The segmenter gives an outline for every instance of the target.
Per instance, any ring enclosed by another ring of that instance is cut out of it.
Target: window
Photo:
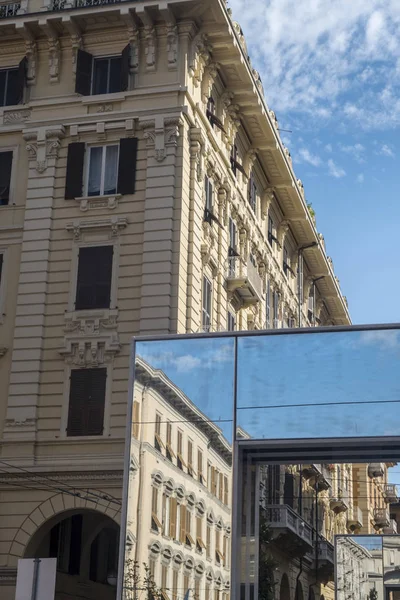
[[[220,544],[221,536],[221,532],[219,528],[216,529],[215,542],[215,547],[216,561],[219,566],[223,563],[223,555],[221,551]]]
[[[257,203],[257,189],[254,178],[253,172],[251,172],[251,173],[248,186],[248,200],[251,207],[254,213],[256,213]]]
[[[211,179],[207,176],[205,176],[204,184],[205,194],[205,207],[204,220],[211,225],[213,218],[213,185]]]
[[[83,247],[79,249],[77,283],[75,305],[76,310],[110,308],[113,250],[113,246],[109,245],[105,246]]]
[[[228,316],[227,321],[228,327],[228,331],[235,331],[236,327],[236,319],[234,314],[229,311],[228,312]]]
[[[133,413],[132,430],[132,434],[135,439],[139,439],[139,428],[140,422],[139,424],[140,414],[140,406],[139,402],[135,401],[134,400],[133,407]]]
[[[230,158],[230,160],[231,168],[235,176],[237,175],[237,171],[240,171],[242,174],[246,175],[246,173],[244,169],[238,160],[238,153],[237,146],[233,145],[231,149]]]
[[[198,459],[197,463],[198,469],[198,478],[199,482],[205,485],[206,481],[203,472],[203,455],[202,451],[198,448]]]
[[[201,516],[197,516],[196,519],[196,547],[197,551],[202,552],[204,548],[206,550],[206,546],[203,540],[202,529],[203,531],[203,519]]]
[[[152,506],[151,525],[151,529],[156,532],[157,532],[161,531],[162,527],[160,520],[159,522],[158,513],[158,493],[159,491],[157,487],[153,486],[152,489]]]
[[[172,595],[172,600],[177,600],[178,596],[178,572],[175,568],[173,571],[173,576]]]
[[[65,191],[65,199],[73,199],[81,197],[85,194],[92,196],[115,194],[135,194],[137,151],[138,142],[137,138],[121,138],[117,144],[90,147],[86,150],[86,144],[82,142],[75,142],[68,145]],[[85,155],[87,156],[85,169]],[[84,185],[84,171],[86,175]]]
[[[210,559],[211,557],[211,526],[208,522],[207,524],[206,539],[206,557]]]
[[[273,242],[277,242],[277,238],[275,236],[273,232],[274,230],[274,224],[272,219],[270,215],[268,218],[268,241],[271,247],[273,246]]]
[[[283,270],[286,277],[287,277],[289,268],[289,264],[288,251],[286,247],[287,246],[284,246],[283,251]]]
[[[86,196],[94,196],[115,194],[117,190],[118,164],[118,159],[119,145],[109,145],[107,146],[97,146],[88,148],[88,163],[86,189]]]
[[[168,588],[167,582],[168,578],[168,569],[167,565],[162,564],[161,571],[161,593],[164,599],[165,600],[167,600],[168,596],[167,596],[166,592]]]
[[[193,538],[191,534],[191,520],[192,516],[191,512],[187,507],[186,509],[186,518],[185,539],[185,544],[190,547],[191,547],[195,546]]]
[[[167,422],[166,431],[166,458],[172,462],[172,458],[176,456],[174,450],[173,452],[172,443],[172,426],[171,422]]]
[[[23,100],[24,90],[26,79],[26,70],[27,60],[26,57],[19,63],[19,66],[14,68],[0,70],[0,106],[7,106],[20,104]]]
[[[238,255],[236,244],[237,244],[237,232],[236,225],[232,218],[229,218],[229,243],[228,254],[229,276],[232,277],[235,275],[237,259]]]
[[[211,312],[212,292],[212,288],[211,283],[207,277],[203,276],[203,293],[202,316],[202,327],[204,331],[210,331],[211,325]]]
[[[193,467],[193,442],[190,440],[188,440],[188,457],[187,455],[188,463],[188,474],[193,477],[196,474]]]
[[[162,447],[164,447],[164,444],[161,437],[161,415],[158,413],[156,413],[155,420],[155,434],[154,445],[157,451],[162,452]]]
[[[2,279],[2,275],[3,265],[4,257],[3,253],[0,253],[0,285],[1,287]]]
[[[270,283],[267,279],[266,288],[266,329],[270,328],[271,308],[271,290]]]
[[[228,484],[228,480],[227,476],[224,476],[224,497],[223,501],[226,506],[228,506],[228,497],[229,493]]]
[[[105,401],[107,368],[90,368],[88,369],[72,369],[70,377],[70,385],[69,406],[67,432],[67,436],[81,436],[102,435],[103,431],[104,409]]]
[[[182,471],[184,466],[186,467],[186,464],[183,458],[183,434],[181,430],[178,430],[177,437],[177,465]]]
[[[225,131],[223,125],[221,121],[216,115],[216,107],[215,102],[213,97],[209,97],[207,103],[206,115],[212,127],[214,128],[214,125],[225,133]]]
[[[219,471],[218,478],[218,498],[221,502],[223,499],[223,474],[220,472]]]
[[[279,326],[279,304],[280,296],[278,291],[274,291],[273,294],[273,328],[278,328]]]
[[[126,91],[129,87],[130,57],[130,45],[128,44],[123,50],[121,55],[116,56],[95,58],[89,53],[79,49],[77,55],[77,63],[75,92],[84,95],[92,95],[112,93]]]
[[[195,581],[194,598],[194,600],[200,600],[200,583],[201,583],[199,578],[196,578]]]
[[[177,509],[178,511],[177,499],[173,497],[170,498],[169,509],[169,536],[172,540],[176,539],[177,519]]]
[[[12,167],[13,151],[6,151],[4,152],[0,152],[0,206],[8,205],[9,201],[10,194],[10,190],[11,172]]]

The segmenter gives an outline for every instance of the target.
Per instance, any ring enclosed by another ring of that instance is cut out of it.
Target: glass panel
[[[18,69],[12,69],[8,71],[7,85],[6,102],[6,106],[14,105],[18,103],[18,91],[17,87],[18,83]]]
[[[383,538],[383,571],[384,583],[386,594],[386,600],[400,600],[400,536],[394,535],[385,535]],[[396,513],[391,515],[392,517],[397,516],[397,508],[393,507],[393,509]],[[391,525],[395,524],[398,525],[396,519],[392,519]]]
[[[110,65],[109,88],[109,93],[113,93],[121,91],[121,57],[115,57],[110,59]]]
[[[105,176],[104,174],[104,194],[111,194],[116,193],[117,184],[118,164],[118,146],[107,146],[106,149]]]
[[[103,147],[91,147],[90,150],[89,171],[88,184],[88,196],[93,196],[100,195],[101,191],[101,181],[102,159]]]
[[[341,437],[398,435],[400,431],[400,380],[398,376],[398,369],[400,354],[400,332],[396,330],[374,330],[370,331],[356,331],[238,337],[238,359],[237,422],[241,430],[240,435],[260,439]],[[330,423],[328,429],[320,424]]]
[[[6,104],[6,81],[7,73],[5,70],[1,70],[3,71],[0,71],[0,106],[5,106]]]
[[[93,69],[93,94],[103,94],[108,92],[108,83],[109,63],[109,59],[105,58],[103,59],[95,59]]]
[[[143,589],[148,567],[153,578],[152,596],[182,599],[186,596],[192,598],[195,582],[200,578],[200,590],[204,599],[206,581],[210,586],[210,600],[229,590],[230,573],[229,552],[231,531],[231,505],[234,354],[234,338],[210,338],[136,342],[136,349],[132,431],[124,572],[125,600],[136,598],[134,588]],[[174,589],[158,596],[162,583],[162,564],[170,564],[169,582]],[[175,570],[179,573],[179,578],[172,577]]]

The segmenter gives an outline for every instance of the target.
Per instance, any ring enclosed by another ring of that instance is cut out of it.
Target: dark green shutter
[[[120,143],[119,161],[118,170],[118,181],[117,192],[121,194],[131,194],[135,193],[136,174],[137,166],[137,158],[138,138],[121,138]]]
[[[109,308],[110,304],[111,287],[113,254],[113,245],[105,246],[83,247],[79,249],[79,255],[75,309],[78,310],[102,308]]]
[[[5,152],[0,152],[0,205],[7,205],[9,201],[10,184],[12,164],[13,155],[13,151],[7,151]]]
[[[75,142],[68,145],[67,165],[66,174],[65,195],[65,199],[73,199],[82,196],[83,186],[84,157],[85,151],[85,143],[81,142]]]
[[[91,54],[78,48],[77,55],[76,80],[75,87],[75,92],[84,95],[91,95],[91,86],[92,68],[93,58]]]
[[[87,369],[75,369],[71,371],[70,384],[69,409],[67,431],[68,436],[101,435],[103,431],[104,411],[107,372],[106,368],[91,368]]]
[[[129,43],[123,50],[121,56],[121,91],[125,91],[128,90],[129,86],[130,62],[130,55],[131,49]]]

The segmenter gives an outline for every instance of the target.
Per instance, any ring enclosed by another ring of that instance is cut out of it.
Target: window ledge
[[[124,101],[126,97],[126,94],[122,92],[115,92],[117,93],[97,94],[99,95],[82,96],[81,99],[82,104],[86,105],[105,104],[112,102]]]
[[[80,320],[89,319],[97,319],[101,320],[106,319],[108,320],[112,319],[113,321],[117,319],[118,313],[118,308],[105,308],[103,309],[86,309],[76,310],[65,312],[64,317],[67,325],[72,322]]]
[[[79,205],[79,207],[82,212],[86,212],[91,209],[96,209],[107,208],[111,210],[117,208],[119,200],[122,198],[122,194],[109,194],[111,195],[89,196],[78,197],[74,199]]]

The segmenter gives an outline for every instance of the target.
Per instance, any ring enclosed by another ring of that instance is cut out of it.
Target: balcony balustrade
[[[353,532],[358,530],[362,528],[363,524],[363,516],[361,508],[357,506],[353,506],[351,510],[349,513],[347,521],[347,526],[349,530]]]
[[[374,524],[375,528],[380,529],[382,528],[389,527],[390,524],[390,520],[389,513],[385,508],[376,508],[378,509],[374,509]]]
[[[307,464],[302,466],[303,476],[311,481],[312,485],[315,486],[318,484],[318,491],[327,490],[331,487],[332,483],[332,476],[330,472],[324,464]]]
[[[228,257],[228,267],[226,277],[227,287],[228,291],[237,293],[241,298],[244,305],[252,305],[262,300],[263,287],[261,278],[255,266],[249,257],[247,261],[238,256]]]
[[[384,475],[385,471],[385,467],[384,463],[370,463],[368,466],[368,474],[370,478],[380,477]]]
[[[267,523],[271,530],[275,541],[283,550],[295,556],[302,556],[308,552],[312,551],[313,546],[312,533],[312,528],[292,509],[286,505],[267,505],[265,508],[265,514]]]
[[[331,509],[337,513],[344,512],[348,510],[350,506],[349,496],[343,490],[339,489],[337,493],[332,493],[330,500],[330,505]]]
[[[17,15],[21,8],[21,3],[19,2],[11,2],[13,3],[0,4],[0,19],[4,19],[14,17]]]
[[[389,524],[388,526],[383,528],[383,533],[386,534],[390,535],[391,534],[397,534],[398,532],[397,523],[394,519],[390,519]]]
[[[389,503],[397,503],[398,499],[397,488],[395,484],[386,484],[385,486],[384,493],[384,497],[386,502]]]

